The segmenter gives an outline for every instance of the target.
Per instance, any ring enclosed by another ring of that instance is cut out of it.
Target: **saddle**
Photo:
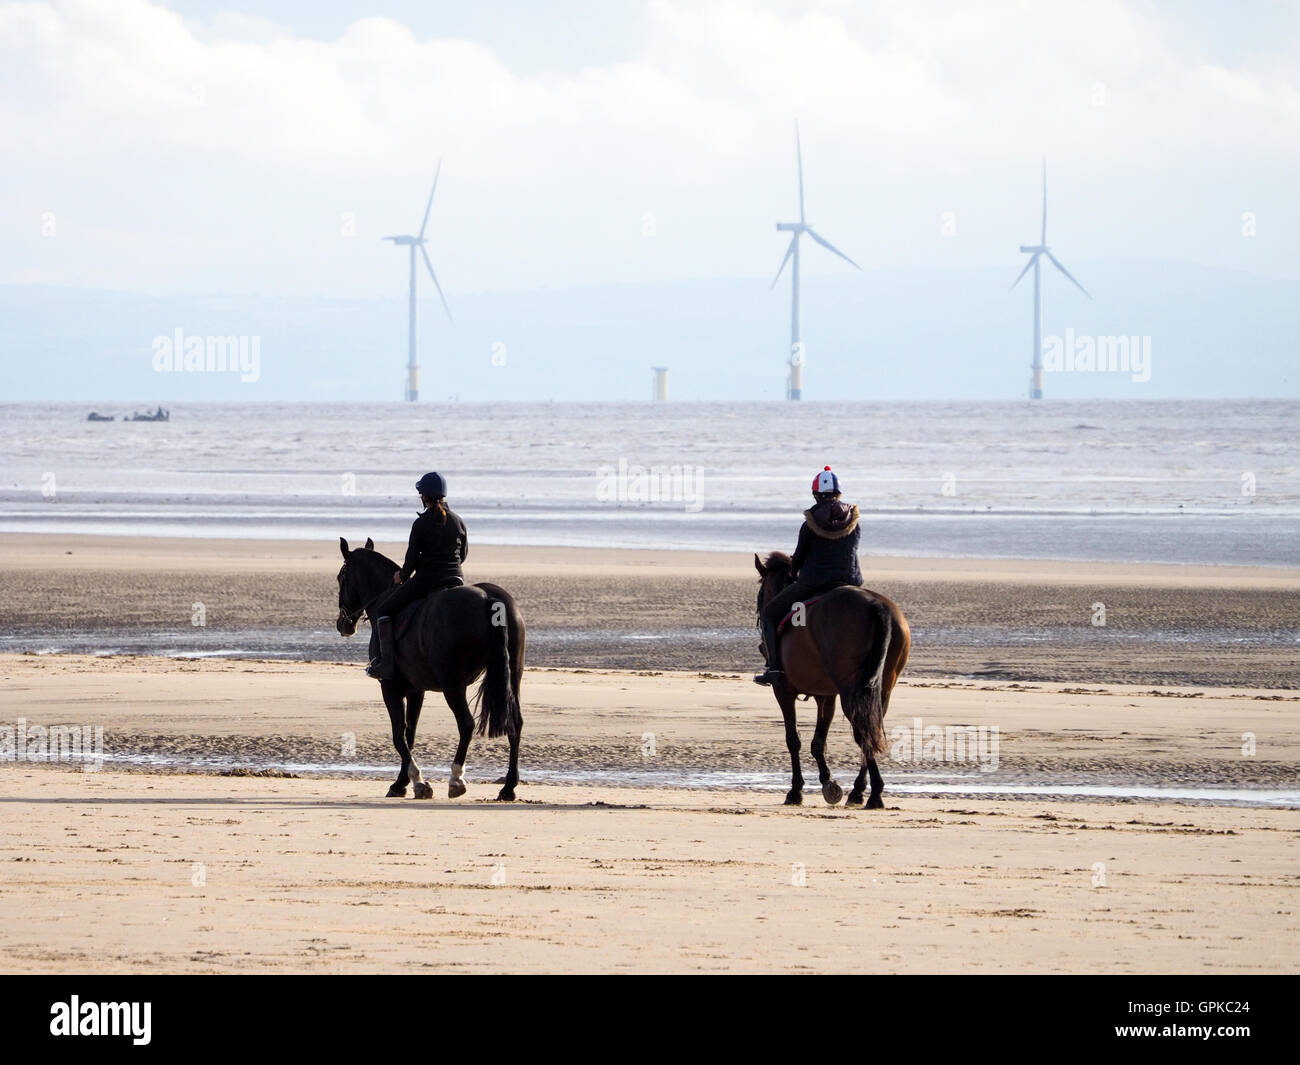
[[[799,607],[795,606],[788,611],[779,624],[777,628],[777,634],[779,638],[784,632]],[[803,605],[805,609],[816,603],[826,594],[824,593],[818,595],[802,601]]]
[[[394,644],[410,629],[413,621],[430,597],[444,589],[465,585],[463,579],[454,575],[441,580],[423,597],[405,607],[393,621],[393,638]],[[369,648],[369,655],[372,660],[379,656],[379,643],[377,627],[372,627]]]
[[[413,620],[427,601],[438,592],[449,588],[463,586],[465,580],[456,576],[449,576],[436,583],[425,596],[404,608],[394,621],[394,629],[393,634],[394,642],[408,630]]]

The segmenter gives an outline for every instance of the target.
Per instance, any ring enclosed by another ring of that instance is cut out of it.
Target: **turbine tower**
[[[415,402],[418,396],[417,325],[416,250],[422,257],[450,322],[454,324],[450,311],[425,248],[425,233],[437,184],[441,164],[439,160],[423,220],[418,235],[401,235],[382,238],[395,244],[409,246],[409,346],[405,400]]]
[[[799,192],[799,204],[800,218],[798,222],[776,223],[777,231],[792,233],[791,240],[771,287],[774,288],[788,262],[793,258],[792,275],[791,345],[789,364],[790,370],[787,389],[787,400],[798,400],[802,399],[802,369],[804,362],[804,349],[800,338],[799,277],[799,238],[806,234],[813,240],[861,271],[860,266],[818,234],[806,221],[804,206],[804,193],[800,139],[797,121],[795,126]]]
[[[1031,246],[1020,245],[1020,251],[1032,256],[1011,286],[1013,290],[1032,266],[1034,273],[1033,351],[1031,367],[1030,399],[1039,399],[1043,398],[1042,375],[1041,303],[1041,257],[1045,255],[1064,275],[1090,299],[1092,298],[1086,290],[1052,254],[1046,242],[1047,206],[1045,157],[1042,166],[1043,201],[1042,216],[1042,225],[1039,244]]]

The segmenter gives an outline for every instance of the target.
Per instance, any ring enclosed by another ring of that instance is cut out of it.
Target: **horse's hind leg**
[[[883,789],[883,779],[878,769],[875,759],[869,757],[866,761],[866,767],[869,772],[871,781],[871,792],[865,806],[869,809],[878,809],[885,808],[882,797]]]
[[[466,794],[467,788],[464,779],[464,767],[474,727],[474,720],[466,699],[464,685],[456,687],[449,687],[444,692],[444,697],[455,717],[459,733],[458,745],[454,756],[448,788],[448,798],[456,798]]]
[[[785,727],[787,747],[790,754],[792,769],[791,787],[785,799],[785,805],[801,805],[804,780],[801,770],[799,754],[801,745],[798,732],[794,693],[783,680],[773,685],[774,692],[782,711]]]
[[[860,728],[850,719],[854,740],[862,750],[862,760],[861,767],[846,801],[846,807],[863,806],[869,760],[865,748],[866,737]]]
[[[818,765],[824,800],[831,805],[837,805],[843,797],[843,790],[834,779],[825,760],[825,748],[828,731],[835,711],[836,695],[816,696],[818,715],[814,736],[811,745],[811,751]]]
[[[866,735],[854,726],[854,734],[855,740],[863,751],[862,766],[857,776],[852,790],[847,799],[846,806],[863,806],[866,781],[869,774],[871,785],[871,792],[865,803],[866,808],[871,809],[885,808],[882,797],[883,789],[883,780],[874,757],[866,753]]]
[[[501,801],[513,801],[516,797],[515,788],[519,781],[518,766],[518,754],[522,721],[517,719],[514,727],[510,730],[508,738],[510,747],[508,771],[502,788],[497,797]]]

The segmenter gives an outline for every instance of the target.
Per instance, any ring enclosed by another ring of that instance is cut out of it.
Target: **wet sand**
[[[1059,784],[1300,789],[1300,695],[1256,689],[1204,689],[924,680],[904,675],[892,699],[886,732],[922,726],[967,726],[997,732],[997,764],[974,753],[943,763],[901,755],[881,760],[888,784],[907,785],[954,776],[977,786],[1050,782]],[[0,655],[0,690],[10,726],[19,715],[31,725],[102,725],[105,752],[111,757],[138,756],[136,764],[145,769],[283,769],[353,777],[360,771],[389,780],[397,774],[387,718],[375,684],[356,667],[336,664],[52,655]],[[525,728],[521,762],[524,779],[615,780],[647,773],[683,783],[708,783],[709,774],[762,775],[773,788],[788,788],[789,765],[779,711],[771,694],[742,675],[651,671],[626,672],[536,668],[528,670],[522,694]],[[436,693],[424,705],[417,758],[434,779],[444,779],[456,741],[450,711]],[[475,738],[467,770],[471,780],[491,781],[505,771],[505,743]],[[828,759],[845,784],[861,761],[842,716],[837,716],[828,738]],[[808,751],[815,705],[800,703],[805,777],[816,787],[816,770]],[[377,780],[358,787],[359,796],[381,797],[386,786]],[[1246,736],[1254,738],[1253,754],[1242,752]]]
[[[913,627],[912,677],[959,677],[1001,680],[1300,688],[1300,571],[1238,567],[1103,565],[1050,562],[863,558],[868,584],[900,602]],[[192,624],[195,604],[203,603],[205,632],[215,649],[243,648],[251,656],[364,661],[364,641],[342,642],[333,631],[340,557],[335,543],[148,539],[0,535],[0,632],[12,633],[8,649],[44,650],[76,636],[75,650],[114,649],[115,641],[141,652],[156,646],[204,651]],[[513,591],[529,625],[531,665],[738,671],[757,667],[752,554],[612,551],[475,546],[466,572],[470,580],[495,580]],[[380,545],[390,556],[401,557],[399,545]]]

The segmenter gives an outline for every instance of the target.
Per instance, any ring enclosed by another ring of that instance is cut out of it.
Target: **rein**
[[[355,625],[362,614],[366,613],[368,618],[368,611],[370,607],[386,594],[391,589],[385,588],[365,602],[354,611],[349,613],[340,607],[339,616],[347,618],[349,624]],[[348,569],[346,561],[343,567],[344,572]]]

